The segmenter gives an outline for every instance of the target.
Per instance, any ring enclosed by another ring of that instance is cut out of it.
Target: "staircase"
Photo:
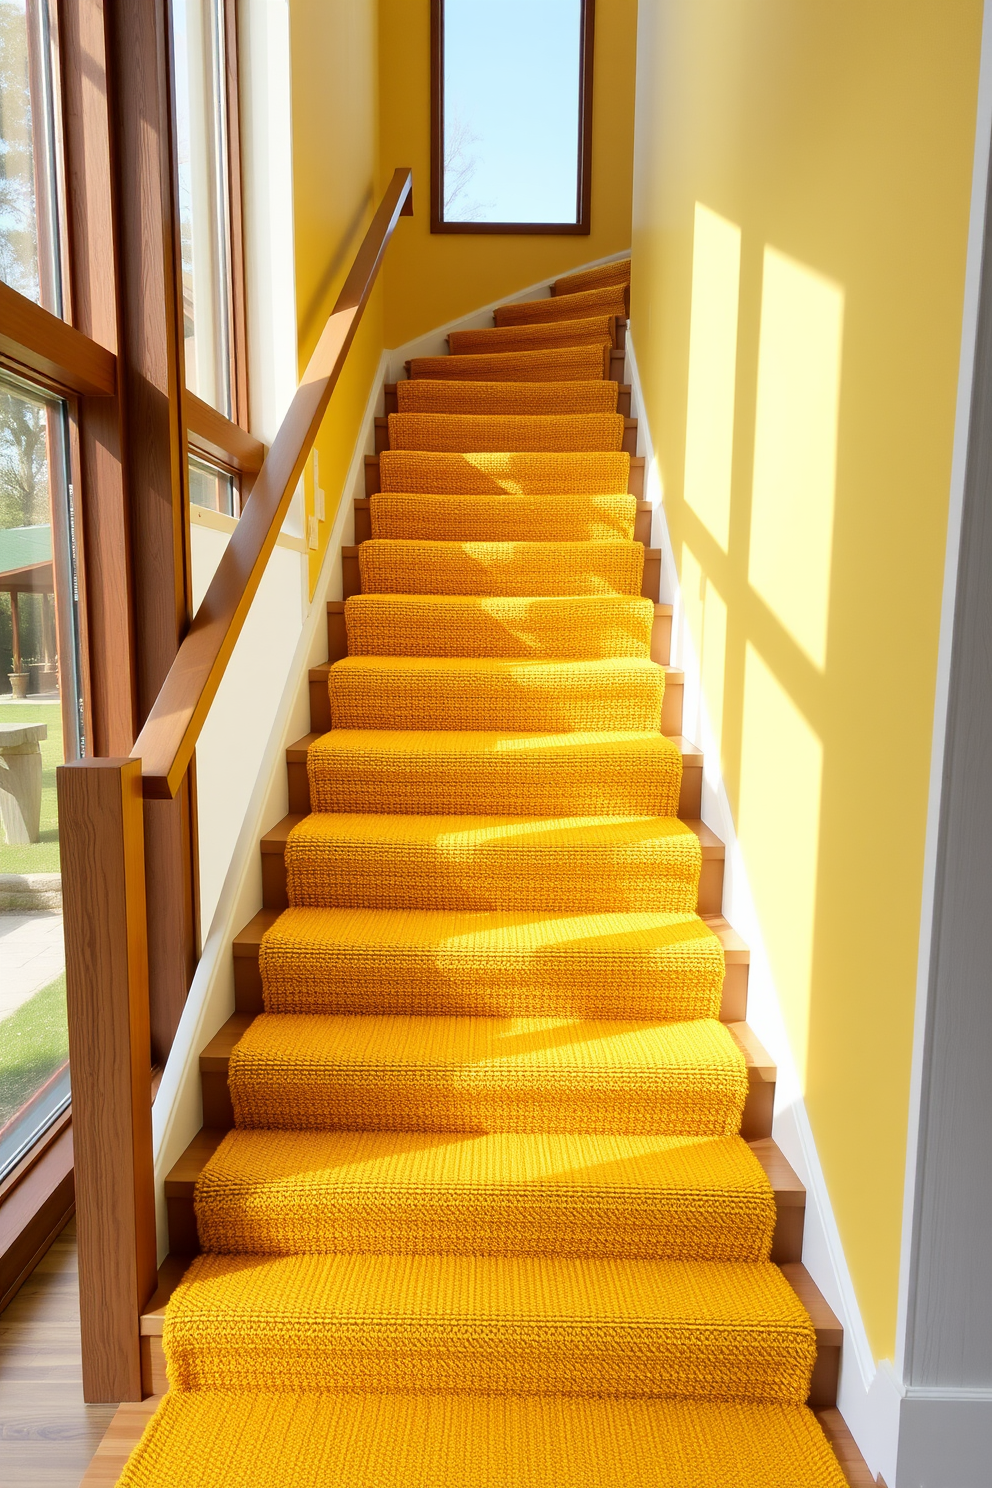
[[[164,1400],[120,1479],[127,1488],[188,1484],[594,1485],[669,1488],[833,1488],[872,1481],[844,1449],[835,1404],[842,1330],[801,1264],[805,1191],[771,1138],[776,1069],[747,1026],[748,950],[722,916],[724,846],[699,818],[703,756],[682,731],[682,673],[670,666],[671,608],[658,602],[660,575],[623,371],[628,264],[559,279],[548,298],[498,308],[493,329],[451,333],[449,357],[415,359],[387,396],[344,564],[344,600],[327,605],[328,663],[310,672],[311,732],[287,750],[290,814],[261,839],[264,906],[233,942],[237,1011],[201,1054],[204,1127],[166,1181],[171,1254],[141,1325],[145,1388]]]

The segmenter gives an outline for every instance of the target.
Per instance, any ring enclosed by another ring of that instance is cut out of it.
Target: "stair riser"
[[[646,549],[641,584],[641,597],[650,599],[657,604],[660,594],[661,564],[660,549]],[[362,587],[357,546],[342,548],[343,588],[343,596],[345,600],[363,592]]]
[[[375,454],[378,455],[391,448],[387,417],[377,418],[375,420]],[[626,419],[621,450],[633,456],[637,454],[637,419]]]
[[[355,668],[333,675],[331,711],[336,728],[358,730],[529,732],[548,734],[560,732],[656,731],[662,714],[662,675],[657,669],[640,671],[612,689],[603,685],[601,672],[593,687],[586,676],[559,678],[560,690],[536,689],[529,693],[518,686],[488,683],[476,676],[469,679],[433,674],[388,673],[386,668],[372,675]],[[505,815],[514,808],[499,806]]]
[[[619,384],[616,411],[625,417],[629,417],[631,412],[631,385]],[[386,416],[399,411],[395,383],[386,383],[384,387],[384,411]]]
[[[371,524],[371,515],[368,497],[356,498],[354,505],[354,544],[359,545],[372,537]],[[650,547],[652,531],[652,510],[647,503],[641,503],[635,515],[633,539]]]
[[[264,1011],[262,980],[257,953],[253,955],[238,955],[234,956],[235,1011],[256,1016]],[[720,1013],[721,1020],[725,1022],[742,1022],[746,1019],[748,968],[747,963],[729,963],[725,970]]]
[[[310,731],[319,734],[327,733],[333,727],[327,680],[327,667],[311,669],[309,685],[310,705]],[[684,685],[681,673],[674,677],[670,675],[666,680],[659,725],[661,733],[672,738],[682,733]]]
[[[630,458],[630,467],[627,491],[639,500],[644,500],[644,457],[639,456]],[[379,457],[375,455],[366,455],[365,460],[365,494],[367,498],[381,490]]]
[[[840,1346],[833,1344],[818,1344],[817,1357],[814,1367],[808,1404],[812,1410],[831,1409],[836,1403],[840,1361]],[[141,1337],[142,1381],[143,1390],[146,1395],[162,1395],[168,1387],[164,1349],[161,1335]]]
[[[772,1111],[774,1100],[774,1084],[765,1080],[753,1071],[749,1071],[749,1086],[741,1123],[741,1136],[749,1142],[771,1135]],[[203,1126],[228,1131],[234,1126],[234,1112],[225,1068],[203,1069],[201,1060],[201,1084],[203,1103]],[[373,1129],[363,1114],[357,1123],[362,1129]]]
[[[699,819],[701,804],[702,763],[684,763],[678,811],[679,817],[686,820]],[[289,794],[289,813],[305,815],[312,811],[306,759],[287,759]],[[376,809],[373,797],[364,809]],[[446,814],[449,809],[446,805],[443,809]],[[466,804],[467,811],[473,808]]]
[[[348,654],[348,627],[345,621],[345,600],[334,600],[327,607],[327,660],[331,666],[337,661],[343,661]],[[651,630],[651,660],[663,667],[671,666],[672,644],[672,623],[671,606],[657,603]],[[668,686],[678,686],[679,679],[669,679]]]
[[[613,354],[617,356],[625,356],[627,325],[627,320],[617,316],[613,318],[614,323],[613,338]],[[487,346],[483,349],[475,351],[466,351],[464,346],[459,347],[456,340],[456,350],[449,352],[453,355],[491,355],[507,348],[498,344]],[[546,348],[526,347],[527,351],[540,349],[557,350],[560,343],[552,342]],[[528,328],[523,326],[506,327],[507,330],[523,330]],[[611,380],[621,381],[622,377],[612,376]],[[487,330],[496,329],[496,326],[483,328]],[[450,349],[450,337],[446,338]],[[576,317],[580,319],[586,319],[590,317]],[[601,317],[591,317],[597,319]]]
[[[327,614],[328,661],[331,665],[349,655],[343,600],[328,603]],[[670,666],[672,615],[670,606],[657,605],[651,631],[650,659],[661,665]],[[678,685],[675,679],[670,679],[667,686]]]
[[[288,907],[287,880],[283,847],[262,841],[263,908],[273,910],[281,910]],[[698,886],[696,912],[702,915],[720,913],[722,908],[724,869],[724,857],[704,857]],[[607,908],[618,908],[615,903]],[[573,912],[585,912],[577,909]]]
[[[189,1193],[181,1197],[167,1197],[167,1207],[170,1253],[174,1255],[193,1256],[201,1250],[196,1221],[193,1194]],[[801,1261],[803,1232],[804,1208],[778,1206],[776,1213],[776,1222],[770,1258],[778,1264]],[[734,1259],[714,1253],[701,1257],[698,1247],[690,1241],[683,1250],[671,1245],[661,1252],[654,1231],[646,1231],[643,1246],[628,1245],[622,1253],[652,1259],[662,1254],[677,1258],[684,1254],[685,1258]],[[563,1254],[620,1254],[614,1238],[609,1239],[599,1248],[582,1243],[575,1237],[568,1245],[559,1231],[555,1246],[556,1252]],[[403,1239],[395,1226],[380,1237],[373,1248],[384,1253],[410,1253],[412,1242]],[[484,1240],[465,1236],[462,1228],[459,1233],[444,1245],[445,1250],[464,1253],[467,1245],[473,1252],[486,1253]],[[327,1249],[353,1250],[355,1246],[348,1243],[337,1244],[330,1236],[341,1235],[340,1226],[330,1225]],[[308,1230],[292,1248],[301,1253],[309,1247]],[[506,1250],[505,1237],[492,1247],[495,1254]],[[540,1253],[539,1249],[528,1251],[519,1250],[513,1253]],[[413,1253],[426,1253],[413,1246]],[[366,1238],[361,1248],[369,1248]],[[291,1253],[289,1246],[281,1253]]]

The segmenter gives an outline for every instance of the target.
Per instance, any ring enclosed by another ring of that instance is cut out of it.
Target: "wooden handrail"
[[[396,171],[369,228],[284,419],[263,462],[242,515],[131,753],[142,762],[143,796],[154,799],[174,798],[193,754],[196,742],[262,577],[377,276],[386,247],[401,215],[412,215],[412,170],[403,167]]]

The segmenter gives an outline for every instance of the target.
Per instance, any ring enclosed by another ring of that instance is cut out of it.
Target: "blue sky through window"
[[[579,125],[580,0],[444,0],[445,219],[449,221],[570,223],[576,221]]]

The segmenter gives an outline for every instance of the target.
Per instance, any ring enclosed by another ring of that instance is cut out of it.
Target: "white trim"
[[[504,295],[490,303],[390,350],[390,382],[405,377],[404,362],[413,357],[436,356],[447,354],[446,338],[454,330],[492,328],[492,313],[498,306],[546,297],[550,294],[549,281],[546,279],[508,295]],[[631,257],[629,248],[572,269],[556,277],[564,277]]]
[[[807,1188],[803,1262],[845,1328],[838,1406],[872,1472],[894,1471],[898,1428],[898,1392],[893,1396],[888,1375],[880,1380],[860,1311],[811,1128],[762,933],[719,764],[719,750],[709,719],[702,690],[698,655],[686,621],[672,546],[662,503],[663,492],[641,388],[634,342],[628,327],[626,375],[632,386],[632,413],[638,418],[638,453],[645,457],[645,497],[653,506],[652,544],[662,549],[662,600],[673,605],[672,660],[685,674],[683,731],[693,736],[705,755],[701,816],[726,845],[724,913],[750,947],[748,1023],[777,1064],[777,1078],[773,1137]]]
[[[885,1479],[900,1488],[989,1488],[992,1453],[992,1398],[972,1398],[972,1391],[954,1395],[928,1396],[907,1395],[903,1402],[901,1415],[898,1464],[894,1477]]]
[[[228,534],[232,533],[238,525],[239,518],[191,503],[189,510],[191,524]],[[303,553],[308,551],[304,538],[281,532],[277,538],[275,546]]]
[[[969,441],[986,218],[992,136],[992,0],[985,0],[977,103],[976,130],[954,436],[935,691],[934,716],[923,873],[912,1064],[911,1071],[897,1325],[896,1365],[903,1377],[907,1366],[907,1332],[914,1272],[913,1256],[920,1131],[939,830],[948,715],[948,701],[966,470]]]

